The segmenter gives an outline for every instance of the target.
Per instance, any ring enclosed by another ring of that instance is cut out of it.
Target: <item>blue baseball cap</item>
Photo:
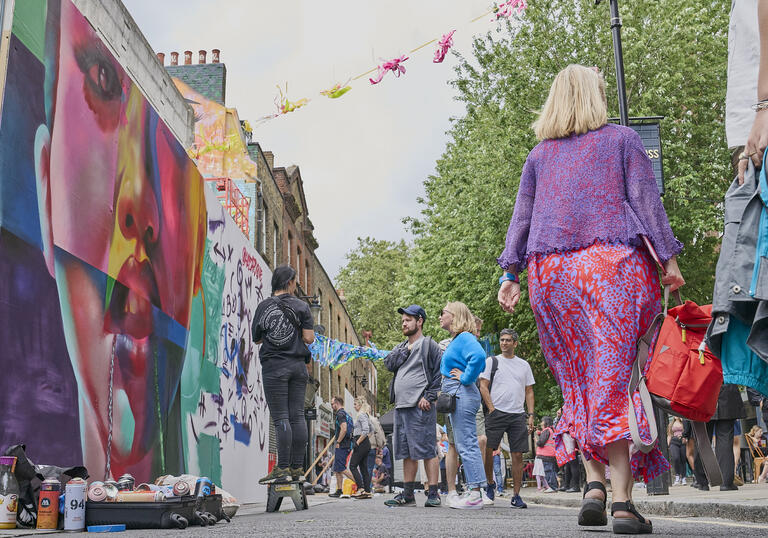
[[[424,309],[418,305],[414,304],[404,308],[399,308],[398,313],[421,318],[426,321],[426,313]]]

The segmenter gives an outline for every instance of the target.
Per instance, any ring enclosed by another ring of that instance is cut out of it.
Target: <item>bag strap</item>
[[[717,486],[722,485],[723,481],[721,471],[711,445],[711,438],[708,434],[705,423],[698,421],[692,421],[692,426],[698,452],[704,468],[705,473],[711,486]]]
[[[637,354],[632,369],[627,391],[628,399],[628,419],[631,437],[635,447],[644,453],[649,453],[654,447],[658,439],[658,428],[651,398],[643,372],[645,368],[656,332],[666,318],[670,288],[665,285],[664,292],[664,307],[663,312],[656,315],[646,332],[640,338],[637,343]],[[642,409],[645,413],[649,424],[651,439],[649,443],[644,443],[640,437],[633,397],[636,390],[640,393]]]
[[[490,376],[489,385],[488,389],[490,393],[496,373],[498,369],[498,363],[499,365],[498,357],[494,355],[493,357],[492,355],[492,366]]]
[[[285,305],[279,297],[273,295],[273,299],[275,300],[278,307],[293,326],[301,333],[301,326],[298,320],[294,311]]]

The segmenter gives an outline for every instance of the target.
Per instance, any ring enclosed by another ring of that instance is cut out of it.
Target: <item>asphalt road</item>
[[[368,500],[332,500],[320,495],[309,497],[310,509],[296,512],[287,498],[284,502],[285,512],[266,513],[263,506],[247,506],[229,523],[221,522],[209,528],[191,527],[185,530],[147,530],[127,531],[118,535],[126,538],[135,536],[222,537],[260,536],[289,537],[307,536],[318,537],[351,536],[481,536],[485,537],[526,536],[566,537],[579,536],[595,538],[612,536],[610,521],[607,527],[583,528],[576,525],[577,509],[573,508],[533,504],[524,510],[510,509],[508,499],[497,499],[495,506],[475,511],[423,507],[424,496],[417,493],[417,501],[421,501],[416,507],[392,508],[384,506],[383,501],[389,496],[381,496]],[[718,519],[665,517],[652,516],[655,536],[694,537],[727,536],[768,536],[768,527],[762,524],[742,523]],[[11,531],[11,535],[20,535],[19,531]],[[7,536],[4,532],[0,530],[0,536]]]

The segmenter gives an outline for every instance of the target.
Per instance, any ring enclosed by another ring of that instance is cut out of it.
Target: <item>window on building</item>
[[[295,268],[296,268],[294,257],[293,246],[293,237],[290,231],[288,231],[287,236],[288,264]]]
[[[323,311],[322,307],[323,303],[323,297],[322,290],[318,288],[317,294],[318,298],[318,302],[321,306],[321,308],[318,314],[318,323],[319,325],[323,325]]]
[[[348,334],[348,330],[346,326],[345,325],[344,332],[344,342],[349,343]]]
[[[341,336],[341,319],[340,315],[341,314],[337,315],[337,335],[338,335],[337,339],[339,339]]]
[[[273,222],[273,234],[272,257],[272,268],[277,267],[278,259],[278,238],[279,232],[278,227],[276,222]]]
[[[303,287],[307,290],[311,289],[310,288],[309,273],[309,260],[305,258],[304,267],[304,280],[305,286]]]
[[[307,289],[306,286],[306,282],[302,278],[302,252],[301,248],[297,244],[296,251],[296,264],[294,267],[296,270],[297,276],[297,280],[300,286],[303,286],[303,289]]]
[[[329,325],[328,328],[328,335],[331,339],[335,336],[335,332],[333,330],[333,323],[334,319],[333,314],[333,305],[331,301],[329,299],[328,308],[329,315],[328,320]]]
[[[258,248],[261,254],[266,258],[267,256],[266,247],[267,249],[267,232],[266,234],[268,219],[268,212],[266,203],[264,202],[262,197],[262,213],[260,223],[259,222],[260,232],[259,243]]]

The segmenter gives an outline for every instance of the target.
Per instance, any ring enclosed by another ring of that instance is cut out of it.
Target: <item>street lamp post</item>
[[[609,0],[615,64],[620,117],[620,123],[625,126],[629,126],[628,110],[624,74],[623,54],[621,36],[621,19],[619,15],[618,4],[618,0]],[[595,0],[595,5],[599,5],[603,0]]]

